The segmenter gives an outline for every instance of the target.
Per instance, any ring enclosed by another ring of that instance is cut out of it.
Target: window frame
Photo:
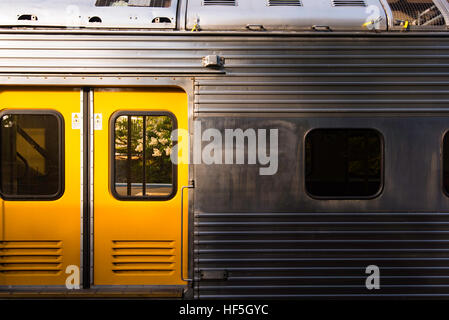
[[[321,128],[313,128],[306,131],[303,137],[303,149],[303,157],[302,155],[303,163],[303,173],[304,177],[303,182],[303,186],[304,190],[308,197],[315,200],[372,200],[377,198],[383,193],[385,181],[385,140],[383,135],[381,131],[375,128],[369,127],[325,127]],[[380,140],[381,161],[380,166],[380,185],[378,190],[375,194],[368,196],[319,196],[311,194],[307,188],[306,176],[307,172],[306,161],[306,140],[309,134],[317,130],[370,130],[375,132],[379,136]]]
[[[54,201],[60,199],[63,195],[65,191],[65,127],[64,118],[60,112],[52,109],[4,109],[0,111],[0,120],[6,115],[50,115],[55,116],[58,125],[59,149],[58,159],[59,161],[59,170],[58,189],[56,193],[49,195],[6,195],[3,191],[1,182],[0,185],[0,196],[3,200],[14,201]],[[2,142],[1,137],[1,130],[0,133],[0,146]],[[0,181],[2,177],[2,173],[0,169]],[[2,162],[0,158],[0,167]]]
[[[177,117],[172,112],[166,111],[153,111],[119,110],[112,114],[109,121],[109,130],[110,128],[109,137],[110,141],[109,145],[110,163],[109,162],[110,171],[109,184],[111,193],[114,198],[121,201],[167,201],[172,199],[176,196],[178,187],[178,165],[173,163],[172,164],[172,190],[170,194],[165,196],[122,196],[116,191],[115,182],[116,177],[115,152],[115,128],[116,120],[121,116],[166,116],[170,118],[173,124],[172,132],[178,129]],[[179,138],[177,134],[175,138]],[[179,157],[176,154],[176,159]]]

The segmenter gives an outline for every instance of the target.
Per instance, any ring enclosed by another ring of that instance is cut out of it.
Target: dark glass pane
[[[1,185],[2,193],[6,196],[53,196],[57,194],[60,189],[60,175],[61,173],[59,159],[60,151],[60,135],[57,116],[51,115],[35,115],[5,114],[1,119]]]
[[[443,144],[443,187],[447,194],[449,194],[449,133],[446,133],[444,137]]]
[[[376,195],[381,187],[382,142],[378,132],[371,129],[318,129],[312,131],[307,135],[305,143],[306,157],[306,189],[312,196],[323,197],[368,197]]]
[[[129,116],[125,115],[117,118],[115,124],[115,188],[118,195],[124,197],[165,197],[170,195],[173,190],[173,166],[170,156],[171,150],[173,145],[170,137],[173,129],[173,121],[167,116]]]

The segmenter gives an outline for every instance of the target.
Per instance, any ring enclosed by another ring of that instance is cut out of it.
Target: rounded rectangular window
[[[165,200],[173,197],[176,191],[176,167],[171,160],[171,154],[173,146],[171,135],[176,128],[174,116],[161,114],[128,112],[116,115],[113,127],[114,154],[113,163],[113,192],[115,197],[119,199],[156,199]]]
[[[63,191],[63,157],[62,153],[63,133],[63,121],[61,116],[55,112],[35,111],[14,111],[1,112],[1,130],[0,134],[1,148],[0,164],[1,168],[1,195],[6,199],[26,200],[53,199],[59,198]]]
[[[383,141],[380,133],[372,129],[315,129],[308,133],[305,139],[305,186],[307,191],[312,197],[325,198],[372,198],[378,195],[382,188]]]

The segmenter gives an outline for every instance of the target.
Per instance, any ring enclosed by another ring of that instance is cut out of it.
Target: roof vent
[[[332,5],[335,7],[365,7],[367,6],[365,0],[332,0]]]
[[[268,5],[271,6],[301,6],[303,5],[301,0],[268,0]]]
[[[21,21],[38,21],[38,17],[34,15],[28,14],[23,14],[19,16],[18,15],[18,20]]]
[[[170,18],[166,17],[157,17],[152,20],[152,23],[170,23],[172,22]]]
[[[102,19],[101,18],[97,16],[94,16],[89,18],[89,23],[102,23]]]
[[[203,0],[203,6],[217,5],[228,6],[236,6],[236,0]]]

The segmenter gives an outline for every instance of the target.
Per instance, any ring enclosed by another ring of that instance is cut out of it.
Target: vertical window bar
[[[143,116],[143,161],[142,168],[143,174],[142,191],[142,195],[145,196],[146,196],[146,116]]]
[[[10,145],[10,153],[11,155],[8,160],[10,161],[10,187],[8,191],[9,193],[16,194],[17,192],[17,184],[15,183],[16,179],[15,161],[12,161],[13,157],[15,158],[16,152],[16,147],[17,127],[14,120],[14,122],[13,127],[14,131],[12,143]],[[10,116],[13,117],[15,116]]]
[[[131,116],[128,116],[128,128],[127,134],[128,132],[127,139],[127,195],[131,197],[131,159],[131,133],[132,129],[131,124]]]

